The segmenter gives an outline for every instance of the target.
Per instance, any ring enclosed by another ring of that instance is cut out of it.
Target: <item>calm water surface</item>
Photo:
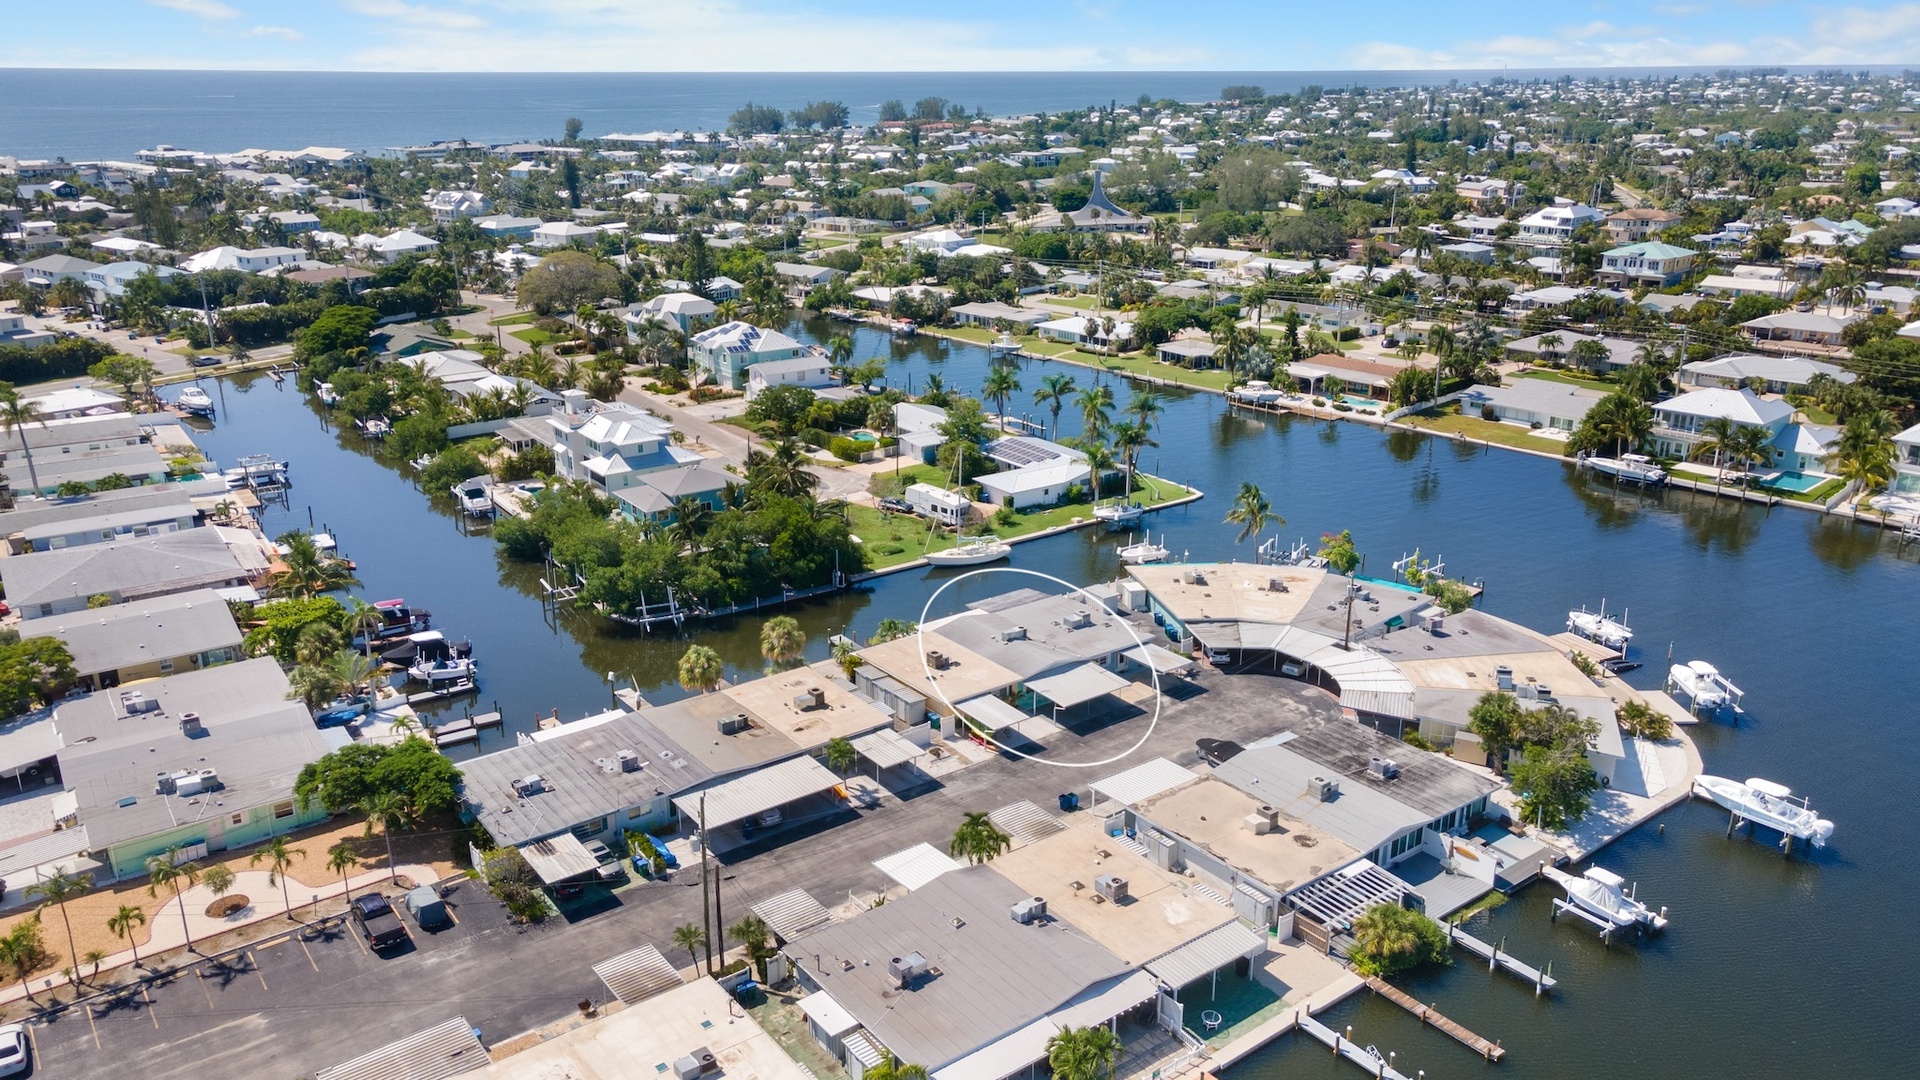
[[[1479,921],[1475,931],[1537,964],[1552,960],[1562,991],[1551,1001],[1466,963],[1412,983],[1412,992],[1512,1051],[1499,1072],[1509,1077],[1807,1077],[1845,1067],[1904,1077],[1920,1073],[1906,1018],[1914,996],[1905,977],[1920,951],[1904,927],[1920,880],[1916,871],[1914,701],[1906,686],[1920,565],[1877,531],[1795,510],[1743,506],[1687,493],[1619,493],[1541,459],[1360,427],[1233,413],[1216,396],[1173,392],[1143,468],[1205,489],[1206,500],[1152,518],[1170,548],[1199,560],[1252,556],[1220,520],[1241,480],[1262,486],[1294,537],[1351,528],[1374,573],[1416,547],[1460,578],[1485,580],[1487,609],[1544,630],[1560,630],[1568,608],[1601,601],[1629,610],[1648,664],[1632,680],[1657,685],[1670,641],[1680,659],[1709,658],[1747,691],[1748,719],[1694,729],[1710,773],[1770,777],[1806,793],[1839,830],[1829,850],[1788,862],[1763,841],[1724,839],[1725,814],[1689,804],[1619,842],[1602,859],[1671,910],[1673,929],[1658,942],[1605,949],[1577,921],[1548,922],[1548,889],[1535,887]],[[486,535],[465,535],[446,499],[431,500],[349,434],[332,431],[289,384],[225,382],[219,424],[200,441],[222,463],[260,451],[293,461],[293,506],[266,513],[268,532],[320,523],[333,528],[373,597],[402,596],[435,612],[436,625],[475,640],[486,702],[497,700],[516,729],[554,708],[569,719],[607,704],[606,671],[659,699],[675,696],[673,666],[686,641],[640,634],[579,613],[549,619],[536,596],[538,570],[501,561]],[[828,601],[795,606],[817,660],[833,632],[869,634],[882,617],[913,618],[946,573],[921,570],[886,577]],[[1433,1078],[1477,1074],[1485,1068],[1460,1047],[1388,1006],[1356,999],[1327,1018]],[[897,385],[938,372],[951,388],[977,389],[988,364],[984,349],[926,339],[903,344],[861,329],[857,355],[891,355]],[[1085,583],[1113,578],[1119,567],[1110,536],[1089,531],[1018,546],[1012,563]],[[1238,1069],[1234,1078],[1361,1075],[1314,1044],[1280,1044]],[[758,672],[757,619],[698,628],[740,676]],[[1067,370],[1084,386],[1097,373],[1031,361],[1020,370],[1028,394],[1048,370]],[[793,333],[818,341],[834,327],[796,322]]]

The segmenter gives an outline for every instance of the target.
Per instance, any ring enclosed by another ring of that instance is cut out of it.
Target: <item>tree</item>
[[[99,381],[111,383],[121,388],[123,395],[129,399],[135,397],[135,386],[149,385],[157,371],[154,364],[143,357],[114,354],[89,367],[87,372],[89,376]]]
[[[386,843],[390,880],[397,880],[397,870],[392,838],[394,830],[407,825],[411,818],[412,808],[406,795],[397,791],[380,791],[368,795],[357,803],[354,808],[365,815],[365,836],[371,838],[375,826],[379,827]]]
[[[919,632],[917,622],[888,617],[881,620],[872,636],[868,640],[868,645],[877,645]]]
[[[1284,518],[1271,510],[1270,503],[1257,485],[1243,481],[1231,509],[1224,518],[1225,522],[1242,526],[1235,543],[1242,543],[1250,539],[1257,539],[1260,533],[1269,525],[1285,525]]]
[[[1102,442],[1111,417],[1114,399],[1111,388],[1102,384],[1081,389],[1075,398],[1075,403],[1082,413],[1083,423],[1082,439],[1091,442]]]
[[[44,427],[38,405],[25,399],[11,383],[0,382],[0,424],[9,435],[18,433],[31,484],[31,491],[36,494],[40,491],[31,448],[27,438],[26,428],[37,423]]]
[[[727,929],[727,934],[744,947],[750,961],[760,973],[764,976],[764,960],[773,953],[770,943],[772,933],[770,928],[760,916],[749,914]]]
[[[324,593],[338,591],[362,584],[344,561],[319,551],[310,536],[298,531],[289,531],[278,537],[277,542],[289,549],[280,559],[282,569],[275,574],[271,588],[276,595],[301,599],[312,599]]]
[[[370,343],[370,335],[380,316],[373,308],[355,305],[339,305],[327,309],[297,334],[295,358],[303,362],[327,355],[351,356],[356,354],[363,355]]]
[[[771,452],[764,453],[756,451],[749,454],[746,467],[746,474],[749,485],[757,494],[764,493],[789,498],[809,497],[818,487],[821,479],[809,469],[810,461],[797,440],[788,438],[773,444]]]
[[[37,636],[0,644],[0,717],[10,718],[58,700],[74,685],[78,678],[71,654],[64,642],[53,636]]]
[[[1327,533],[1322,535],[1318,555],[1327,561],[1329,568],[1342,575],[1350,575],[1356,572],[1360,563],[1360,557],[1355,547],[1349,530],[1343,530],[1337,534]]]
[[[1884,410],[1856,413],[1847,419],[1828,459],[1836,475],[1857,485],[1862,495],[1869,495],[1890,483],[1895,475],[1896,448],[1891,438],[1899,429],[1891,413]]]
[[[694,644],[690,646],[677,663],[677,676],[679,684],[688,691],[710,692],[718,687],[724,677],[724,665],[718,653],[706,646]]]
[[[157,897],[162,886],[170,888],[179,907],[188,952],[195,952],[190,925],[187,919],[185,906],[181,899],[183,884],[190,887],[199,880],[200,868],[196,863],[178,858],[182,847],[175,845],[156,855],[149,857],[145,863],[149,878],[149,896]]]
[[[222,863],[214,863],[203,871],[201,881],[218,901],[233,889],[236,879],[232,871]]]
[[[1111,1080],[1124,1048],[1122,1040],[1106,1026],[1092,1025],[1080,1028],[1066,1027],[1050,1037],[1046,1045],[1048,1064],[1056,1080]]]
[[[304,807],[318,805],[330,813],[343,813],[355,809],[371,796],[389,792],[404,797],[413,817],[428,817],[452,813],[459,804],[460,770],[425,739],[414,735],[389,746],[357,741],[304,766],[294,784],[295,799]]]
[[[1522,739],[1521,728],[1524,712],[1514,696],[1500,691],[1489,691],[1481,696],[1470,710],[1467,730],[1479,738],[1489,755],[1498,763],[1504,763],[1508,752],[1519,745]]]
[[[621,271],[593,253],[575,250],[560,250],[547,255],[540,263],[522,275],[516,286],[516,297],[520,303],[543,315],[574,310],[582,303],[594,303],[605,297],[620,295]]]
[[[584,122],[576,117],[568,117],[564,124],[564,141],[568,143],[577,142],[584,128]]]
[[[990,861],[1010,848],[1011,837],[996,826],[986,812],[968,812],[957,829],[949,845],[949,854],[975,865]]]
[[[747,419],[772,425],[776,434],[784,438],[795,436],[806,424],[816,400],[815,391],[795,385],[784,384],[769,388],[758,394],[748,406],[746,412]]]
[[[928,1073],[925,1067],[920,1065],[901,1063],[888,1051],[883,1050],[883,1059],[881,1063],[866,1070],[864,1074],[864,1080],[928,1080]]]
[[[269,865],[268,883],[270,887],[277,883],[282,889],[288,920],[294,919],[290,896],[287,873],[296,860],[305,856],[305,850],[289,847],[284,836],[276,836],[252,853],[249,859],[249,865],[257,865],[264,861]]]
[[[1429,400],[1435,395],[1435,378],[1432,372],[1417,366],[1410,365],[1396,372],[1389,384],[1389,397],[1398,409]]]
[[[1451,948],[1444,931],[1435,921],[1420,913],[1393,903],[1380,903],[1366,910],[1353,923],[1354,947],[1349,951],[1356,971],[1366,976],[1387,976],[1422,965],[1451,963]]]
[[[338,873],[341,877],[343,885],[343,893],[348,901],[352,900],[351,893],[349,871],[360,865],[360,860],[349,841],[342,839],[329,846],[327,866],[329,870]],[[390,854],[390,867],[392,862]]]
[[[994,365],[983,381],[981,393],[988,400],[994,402],[1000,430],[1004,432],[1007,424],[1006,407],[1008,399],[1020,390],[1021,386],[1016,373],[1011,366]]]
[[[698,950],[708,941],[705,929],[690,923],[676,927],[671,934],[671,940],[675,946],[686,949],[689,953],[691,965],[695,967],[699,965]]]
[[[47,962],[46,952],[40,940],[40,923],[36,920],[22,920],[16,923],[6,935],[0,937],[0,963],[11,969],[20,980],[28,998],[34,1000],[28,980],[32,973]]]
[[[1672,736],[1672,720],[1664,713],[1637,699],[1630,699],[1616,708],[1616,718],[1623,733],[1631,737],[1660,741]]]
[[[71,926],[70,917],[65,906],[68,901],[84,895],[90,888],[88,880],[58,870],[23,892],[28,899],[39,899],[41,910],[48,906],[54,906],[59,909],[69,941],[69,955],[77,962],[79,955]]]
[[[1638,450],[1651,435],[1654,419],[1651,407],[1645,401],[1630,393],[1620,392],[1609,395],[1593,404],[1567,441],[1568,453],[1592,452],[1610,447],[1616,456],[1630,450]]]
[[[1522,760],[1514,765],[1511,774],[1513,788],[1520,797],[1521,819],[1544,828],[1557,829],[1584,815],[1590,804],[1590,795],[1601,786],[1586,756],[1587,745],[1584,740],[1565,739],[1550,745],[1530,745]]]
[[[856,753],[851,743],[843,737],[836,737],[828,742],[825,748],[825,755],[828,766],[844,778],[856,763]]]
[[[1034,404],[1047,406],[1051,417],[1051,422],[1049,438],[1057,440],[1059,415],[1077,387],[1074,378],[1067,374],[1050,374],[1042,377],[1041,384],[1033,393]]]
[[[135,965],[139,964],[138,944],[133,935],[134,929],[145,925],[146,917],[143,910],[139,906],[122,904],[118,906],[116,913],[106,920],[106,926],[117,938],[127,941],[132,951]]]
[[[857,650],[850,642],[843,641],[833,644],[832,655],[834,660],[839,665],[848,681],[854,681],[856,671],[864,664]]]
[[[763,657],[776,669],[790,665],[803,654],[807,637],[796,619],[785,615],[772,617],[763,624],[760,634],[760,647]]]

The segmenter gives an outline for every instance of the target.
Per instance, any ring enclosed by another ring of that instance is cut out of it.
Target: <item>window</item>
[[[229,825],[235,827],[244,826],[247,821],[247,815],[245,811],[232,813],[229,818]]]
[[[570,831],[577,837],[583,840],[601,833],[606,832],[609,827],[609,817],[602,816],[579,824],[573,827]]]
[[[163,672],[171,672],[174,668],[174,664],[172,658],[165,658],[160,661],[159,668]]]
[[[272,811],[275,821],[294,817],[294,804],[292,800],[286,800],[273,804]]]

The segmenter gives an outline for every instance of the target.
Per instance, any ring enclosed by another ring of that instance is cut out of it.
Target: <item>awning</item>
[[[1016,844],[1023,845],[1066,830],[1058,817],[1029,800],[1022,800],[989,812],[989,818],[995,826],[1008,834]]]
[[[1123,805],[1134,806],[1197,779],[1196,774],[1166,758],[1156,758],[1119,773],[1094,782],[1091,786],[1092,793]]]
[[[1263,936],[1235,919],[1146,963],[1145,969],[1176,990],[1202,978],[1243,956],[1249,956],[1265,948]]]
[[[1285,899],[1289,905],[1329,927],[1342,930],[1370,908],[1383,903],[1399,905],[1411,888],[1406,882],[1369,860],[1361,859],[1332,874],[1320,878],[1287,895]]]
[[[1137,646],[1126,651],[1125,656],[1162,674],[1169,674],[1183,671],[1193,667],[1193,660],[1153,643],[1148,643],[1143,646]]]
[[[1115,674],[1099,664],[1088,662],[1054,675],[1028,681],[1027,688],[1061,708],[1073,707],[1126,688],[1131,685],[1129,680]]]
[[[545,884],[554,884],[597,872],[599,862],[592,853],[588,852],[580,839],[569,832],[553,837],[521,845],[518,849],[529,865]]]
[[[960,1059],[933,1073],[933,1080],[1000,1080],[1046,1057],[1048,1042],[1062,1029],[1101,1026],[1137,1006],[1153,999],[1158,992],[1157,980],[1145,972],[1135,970],[1105,985],[1087,990],[1061,1008]]]
[[[791,941],[832,921],[830,911],[802,889],[794,888],[751,906],[753,913],[761,918],[781,941]]]
[[[815,1026],[831,1038],[838,1038],[859,1027],[859,1022],[826,991],[819,991],[800,999],[796,1004]]]
[[[675,968],[654,945],[648,944],[614,957],[593,966],[593,970],[607,988],[623,1003],[633,1004],[683,984],[683,979]]]
[[[915,890],[950,870],[961,869],[962,864],[930,844],[924,842],[874,861],[873,865],[889,877],[910,890]]]
[[[999,731],[1013,727],[1030,718],[1029,714],[993,695],[984,695],[960,702],[956,707],[959,712],[993,731]]]
[[[914,761],[927,751],[890,728],[883,728],[851,740],[851,747],[877,769],[886,769]]]
[[[337,1065],[319,1070],[314,1074],[317,1080],[441,1080],[487,1066],[490,1060],[472,1025],[462,1017],[457,1016],[442,1023]]]
[[[27,722],[12,724],[0,733],[0,774],[11,773],[57,756],[62,747],[59,735],[50,716],[43,716]]]
[[[709,831],[752,818],[766,811],[775,809],[811,795],[830,790],[840,784],[839,778],[811,757],[800,756],[777,763],[703,790],[676,797],[673,803],[688,822],[701,822],[703,794],[705,798],[704,824]]]

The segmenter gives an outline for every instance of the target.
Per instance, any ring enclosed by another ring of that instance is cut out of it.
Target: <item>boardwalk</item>
[[[1422,1024],[1431,1025],[1469,1048],[1489,1062],[1501,1061],[1505,1052],[1503,1047],[1478,1035],[1407,994],[1377,977],[1368,977],[1367,984],[1375,993],[1399,1005],[1420,1020]]]

